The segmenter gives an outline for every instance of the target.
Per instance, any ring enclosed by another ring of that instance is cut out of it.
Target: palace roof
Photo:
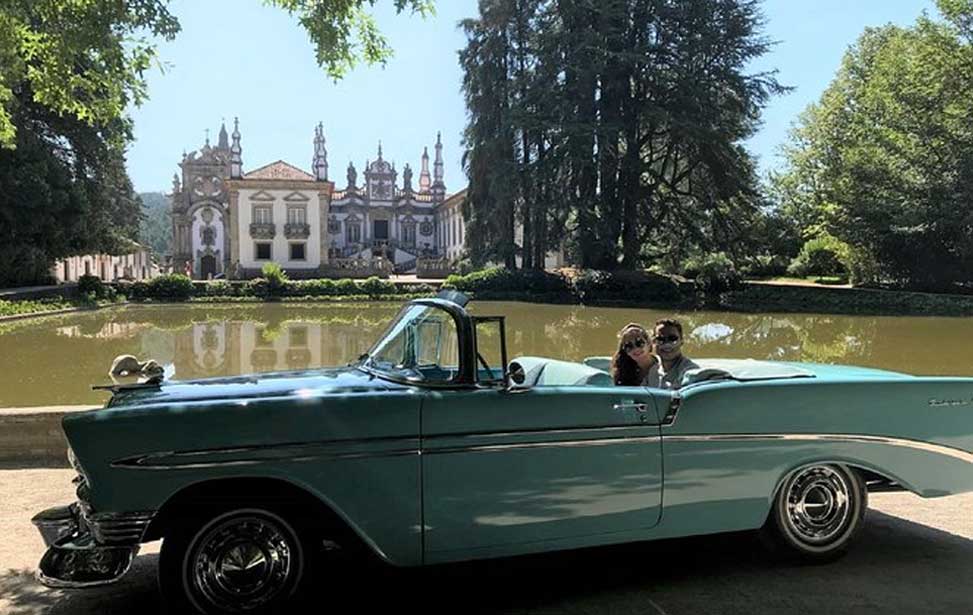
[[[305,181],[315,181],[314,176],[293,165],[292,165],[281,160],[274,162],[244,174],[242,179],[249,180],[272,180]]]

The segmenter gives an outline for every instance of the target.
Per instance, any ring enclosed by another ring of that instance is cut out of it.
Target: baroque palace
[[[276,262],[292,277],[360,276],[415,272],[422,276],[447,273],[451,263],[462,255],[465,232],[460,210],[465,191],[448,196],[444,181],[441,137],[437,136],[432,174],[427,147],[422,153],[418,184],[413,186],[413,169],[406,163],[400,172],[384,158],[380,142],[375,161],[366,161],[361,185],[355,166],[348,164],[345,187],[338,189],[329,178],[328,156],[322,124],[315,127],[310,173],[281,160],[244,173],[239,122],[235,120],[232,136],[221,126],[216,147],[210,145],[208,136],[203,148],[183,155],[172,189],[173,268],[178,272],[187,272],[199,280],[223,275],[230,279],[256,277],[265,263]]]

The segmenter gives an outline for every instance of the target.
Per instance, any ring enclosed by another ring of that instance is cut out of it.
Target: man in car
[[[683,341],[683,333],[682,324],[677,320],[668,318],[659,320],[654,324],[652,340],[654,351],[658,359],[650,369],[643,382],[645,386],[657,388],[674,389],[680,388],[683,378],[687,371],[700,367],[682,353]]]

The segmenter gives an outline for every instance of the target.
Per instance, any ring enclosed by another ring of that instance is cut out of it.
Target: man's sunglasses
[[[640,337],[632,341],[627,342],[622,345],[622,350],[625,352],[629,352],[636,348],[642,348],[649,342],[644,338]]]
[[[680,337],[677,335],[671,335],[663,336],[655,336],[653,339],[654,342],[659,344],[664,343],[674,343],[679,341]]]

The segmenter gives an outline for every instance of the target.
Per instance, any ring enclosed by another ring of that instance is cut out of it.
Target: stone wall
[[[60,423],[66,414],[91,409],[86,406],[56,406],[35,408],[12,408],[0,409],[0,463],[9,464],[43,464],[55,467],[67,467],[67,443]]]

